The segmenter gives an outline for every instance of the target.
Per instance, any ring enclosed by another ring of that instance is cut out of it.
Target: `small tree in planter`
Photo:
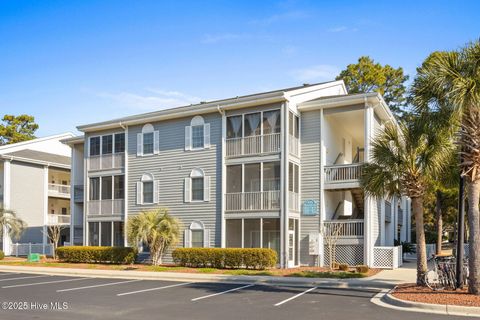
[[[335,222],[334,223],[324,224],[322,225],[320,234],[323,238],[325,242],[328,249],[329,259],[329,266],[330,270],[334,269],[334,266],[336,262],[336,247],[339,237],[342,232],[343,228],[343,224]]]
[[[53,251],[52,255],[55,260],[56,258],[56,250],[58,246],[60,240],[61,234],[64,229],[66,229],[66,227],[67,226],[54,224],[55,225],[50,225],[47,229],[47,233],[46,235],[52,244],[53,246]]]
[[[180,227],[178,219],[171,216],[166,208],[161,208],[159,209],[140,213],[140,214],[129,219],[127,229],[128,239],[131,246],[136,246],[137,243],[142,242],[146,243],[150,249],[150,254],[153,265],[158,265],[162,263],[162,258],[165,252],[171,247],[178,243],[180,235]]]

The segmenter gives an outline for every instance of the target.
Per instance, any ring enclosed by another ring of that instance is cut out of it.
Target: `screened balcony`
[[[225,143],[226,147],[226,157],[234,157],[274,153],[280,152],[281,148],[281,123],[280,110],[270,110],[268,111],[256,112],[252,113],[232,116],[227,117],[227,135]]]
[[[268,162],[227,166],[227,192],[225,196],[226,206],[226,212],[263,211],[276,211],[280,210],[280,162]]]

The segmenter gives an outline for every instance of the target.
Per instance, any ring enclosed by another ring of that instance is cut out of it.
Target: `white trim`
[[[48,166],[44,166],[44,175],[43,180],[44,192],[43,213],[43,234],[42,241],[44,248],[48,241],[48,211],[48,177],[49,179],[48,170]]]
[[[128,191],[128,171],[129,166],[128,164],[129,154],[130,154],[128,150],[129,144],[128,145],[129,137],[129,128],[130,127],[126,126],[124,131],[125,137],[125,159],[124,180],[124,197],[126,201],[125,200],[124,211],[124,227],[123,225],[124,233],[124,247],[128,246],[128,234],[127,230],[128,220],[128,198],[129,200]]]

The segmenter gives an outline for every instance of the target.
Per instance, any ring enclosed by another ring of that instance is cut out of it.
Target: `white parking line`
[[[284,300],[274,305],[275,306],[279,306],[287,302],[297,298],[307,293],[316,289],[318,288],[316,287],[312,287],[314,288],[311,288],[294,296]]]
[[[30,276],[22,277],[12,278],[4,279],[0,279],[0,281],[4,281],[17,280],[28,279],[44,277],[52,277],[49,275],[41,275],[39,276]]]
[[[20,273],[2,273],[4,274],[0,274],[0,278],[2,276],[12,275],[18,274]]]
[[[78,280],[92,279],[90,278],[74,278],[76,279],[71,279],[59,280],[43,282],[34,283],[24,284],[12,285],[8,286],[4,286],[1,288],[11,288],[18,287],[33,286],[38,285],[49,284],[65,282],[80,281]]]
[[[71,288],[58,290],[55,292],[62,292],[79,290],[86,289],[94,288],[98,287],[109,286],[120,284],[142,281],[143,280],[127,280],[129,281],[125,281],[110,283],[102,284],[86,286],[82,287]]]
[[[251,285],[247,285],[235,288],[221,292],[204,296],[203,296],[196,298],[190,300],[193,301],[197,301],[202,299],[206,299],[207,298],[224,294],[231,292],[237,291],[243,289],[254,286],[256,284],[249,284]]]
[[[141,290],[136,291],[128,292],[117,294],[117,296],[121,296],[128,295],[145,292],[159,290],[161,290],[185,285],[192,284],[192,282],[188,282],[190,283],[183,283],[171,285],[159,287],[152,288]]]

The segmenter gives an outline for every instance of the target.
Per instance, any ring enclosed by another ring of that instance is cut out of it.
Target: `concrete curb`
[[[480,307],[472,307],[452,305],[442,305],[408,301],[399,299],[393,296],[391,293],[394,289],[390,290],[384,290],[371,299],[371,302],[380,306],[403,311],[420,312],[422,313],[439,314],[457,316],[480,317]]]
[[[342,289],[355,288],[373,290],[386,286],[390,288],[395,284],[387,283],[374,283],[367,278],[359,279],[330,279],[312,278],[290,277],[260,276],[237,276],[217,274],[182,273],[168,272],[132,271],[109,270],[64,268],[44,267],[6,266],[0,266],[0,272],[21,272],[37,274],[90,277],[151,280],[185,281],[192,282],[216,282],[233,283],[250,284],[254,283],[259,284],[284,285],[293,286],[312,286],[328,288],[337,288]]]

